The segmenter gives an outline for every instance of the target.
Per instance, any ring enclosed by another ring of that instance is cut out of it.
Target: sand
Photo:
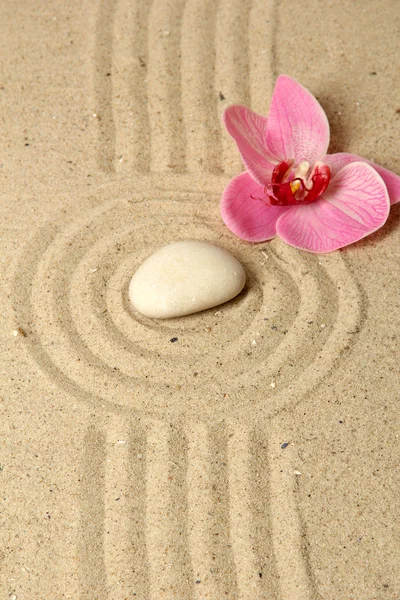
[[[266,114],[276,75],[283,72],[298,79],[318,97],[331,121],[332,149],[363,155],[400,174],[398,52],[400,17],[397,1],[182,0],[4,1],[0,8],[0,131],[1,275],[0,354],[1,464],[0,597],[17,600],[223,600],[396,600],[400,597],[399,462],[399,205],[382,231],[342,251],[320,257],[298,251],[279,241],[254,245],[242,242],[229,232],[219,217],[219,199],[224,186],[242,167],[234,144],[219,123],[225,105],[240,101]],[[244,265],[249,276],[245,291],[229,304],[195,315],[159,323],[132,313],[128,298],[128,281],[140,263],[163,244],[192,237],[228,248]]]

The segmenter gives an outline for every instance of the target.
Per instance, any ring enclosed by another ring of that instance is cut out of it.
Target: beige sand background
[[[396,0],[372,1],[206,0],[1,1],[0,44],[1,347],[1,489],[0,598],[19,600],[202,600],[399,600],[400,594],[399,483],[399,207],[394,208],[385,229],[343,251],[324,256],[308,255],[276,241],[255,246],[241,242],[224,227],[219,216],[219,199],[225,183],[242,168],[234,144],[221,128],[220,115],[227,103],[242,102],[266,114],[276,75],[282,72],[296,77],[317,96],[329,116],[332,132],[331,150],[356,152],[400,173],[399,116],[399,48],[400,12]],[[129,278],[145,257],[167,242],[189,238],[214,242],[234,252],[250,275],[246,289],[234,302],[200,314],[165,322],[152,321],[132,312],[127,297]]]

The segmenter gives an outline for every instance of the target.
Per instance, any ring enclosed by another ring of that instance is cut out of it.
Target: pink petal
[[[322,161],[329,166],[331,170],[332,177],[347,164],[357,161],[358,162],[364,162],[372,166],[377,171],[384,181],[389,194],[390,201],[392,205],[400,201],[400,177],[391,171],[380,166],[367,159],[354,155],[346,153],[338,153],[327,155]]]
[[[221,201],[221,215],[224,222],[230,230],[242,239],[253,242],[258,242],[267,240],[273,238],[276,234],[276,223],[278,218],[290,208],[288,207],[267,206],[262,200],[264,196],[264,188],[253,180],[249,174],[245,172],[232,179],[225,189]]]
[[[326,153],[329,143],[329,124],[324,111],[313,95],[295,80],[282,74],[277,79],[268,116],[268,120],[266,141],[269,152],[280,159],[294,159],[297,164],[302,161],[307,161],[312,164],[323,157]]]
[[[266,146],[266,136],[267,118],[243,106],[237,105],[231,105],[223,112],[223,120],[228,132],[235,140],[245,166],[248,171],[256,181],[264,186],[269,183],[274,164],[272,164],[268,156]]]
[[[290,245],[316,253],[330,252],[359,240],[380,228],[385,222],[389,213],[390,205],[387,189],[380,175],[370,166],[361,162],[354,162],[342,168],[335,176],[323,197],[315,202],[304,206],[296,206],[292,208],[277,221],[277,234]]]

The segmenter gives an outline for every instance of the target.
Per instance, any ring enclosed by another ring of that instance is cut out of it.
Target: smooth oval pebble
[[[228,251],[208,243],[191,240],[172,243],[162,248],[145,260],[133,276],[129,288],[129,296],[133,305],[140,313],[153,318],[168,318],[181,316],[201,311],[226,302],[235,297],[243,289],[246,279],[244,268]]]

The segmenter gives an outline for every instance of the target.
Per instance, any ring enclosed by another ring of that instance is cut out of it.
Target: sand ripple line
[[[39,260],[34,277],[32,288],[32,303],[39,318],[33,319],[35,331],[40,337],[42,346],[51,362],[70,379],[86,390],[90,389],[95,397],[96,392],[93,388],[103,387],[110,399],[118,397],[124,388],[126,398],[131,397],[132,382],[121,374],[120,379],[121,386],[118,391],[115,381],[113,386],[109,387],[110,377],[104,367],[103,361],[95,356],[76,333],[75,325],[69,307],[69,292],[71,278],[75,267],[74,261],[64,262],[64,253],[80,231],[80,223],[74,223],[58,234],[45,250]],[[110,214],[110,208],[102,206],[95,211],[96,215]],[[104,233],[110,227],[105,222],[101,227]],[[54,282],[58,282],[62,288],[54,287]],[[79,261],[79,254],[74,258]],[[98,229],[93,235],[99,234]],[[91,237],[88,233],[89,243]]]
[[[181,70],[180,66],[181,56],[180,42],[182,18],[185,0],[176,0],[168,4],[163,0],[154,0],[149,14],[148,31],[148,72],[147,81],[149,118],[151,133],[151,168],[152,172],[165,171],[181,172],[185,170],[185,152],[186,136],[183,122],[182,109],[178,100],[181,96]]]
[[[298,509],[296,497],[296,483],[295,478],[299,476],[294,473],[295,468],[292,463],[290,446],[283,451],[280,447],[282,440],[278,432],[280,428],[269,424],[270,436],[270,503],[273,545],[278,577],[279,597],[294,600],[315,600],[319,597],[316,593],[316,585],[311,571],[303,537],[304,533]]]
[[[115,167],[117,171],[135,170],[143,172],[149,171],[150,153],[150,137],[149,120],[147,106],[147,87],[146,82],[148,58],[148,18],[151,0],[118,0],[116,7],[113,26],[112,61],[112,70],[102,73],[104,79],[111,79],[112,87],[112,110],[115,127]]]
[[[160,200],[131,203],[121,200],[97,204],[97,198],[83,200],[79,205],[80,218],[62,216],[37,232],[21,256],[13,292],[19,297],[15,325],[29,332],[25,342],[33,358],[57,385],[90,404],[109,402],[109,410],[144,411],[148,414],[164,414],[165,402],[173,410],[191,410],[185,399],[193,393],[203,416],[211,411],[206,399],[211,385],[223,402],[212,409],[229,407],[240,418],[243,394],[256,407],[270,414],[286,405],[297,402],[339,363],[340,358],[352,345],[362,324],[362,297],[340,254],[321,257],[306,255],[277,242],[269,244],[264,255],[227,237],[223,240],[250,271],[248,292],[225,307],[173,323],[148,322],[134,315],[127,299],[127,286],[135,264],[140,264],[153,242],[151,224],[167,242],[172,230],[179,233],[184,225],[187,235],[200,235],[221,244],[219,225],[212,213],[212,202],[206,203],[201,193],[192,195],[184,202],[172,202],[160,192]],[[207,350],[207,366],[197,379],[192,375],[205,346]],[[171,356],[169,339],[177,333],[183,343],[175,347]],[[171,371],[179,380],[180,390],[169,387]],[[237,377],[231,376],[238,364],[243,365]],[[159,368],[152,368],[155,359]]]
[[[75,329],[74,339],[92,352],[91,363],[94,367],[100,360],[113,380],[128,389],[131,382],[129,398],[137,383],[138,372],[145,373],[148,382],[160,379],[160,371],[164,366],[168,372],[172,360],[174,372],[184,379],[187,372],[187,362],[190,358],[195,363],[199,352],[199,346],[195,340],[204,338],[207,343],[210,336],[205,325],[187,333],[188,320],[183,319],[179,322],[156,322],[148,320],[143,323],[133,317],[131,308],[127,303],[127,287],[134,268],[132,264],[139,264],[145,257],[149,247],[146,239],[142,239],[143,235],[136,225],[132,233],[132,224],[121,225],[121,229],[116,233],[111,228],[108,236],[100,225],[93,222],[90,228],[94,238],[74,269],[69,261],[68,266],[71,270],[67,278],[69,291],[68,317],[64,314],[64,327],[69,322],[69,329]],[[169,339],[175,334],[180,332],[187,338],[190,334],[190,347],[176,348],[172,357],[170,353]],[[255,307],[250,297],[250,304],[245,300],[239,305],[237,310],[245,314]],[[223,331],[224,338],[229,344],[231,336],[235,333],[228,321]],[[199,232],[205,225],[195,219],[194,225]],[[158,339],[157,349],[149,349],[149,343]],[[158,369],[152,368],[152,361],[157,361]],[[107,217],[111,221],[113,212],[111,209]],[[213,313],[206,319],[212,323]],[[211,227],[207,234],[215,235]],[[93,265],[96,265],[95,273],[91,273]],[[132,377],[130,382],[123,375]],[[143,227],[145,236],[148,228]],[[230,331],[227,338],[225,330]]]
[[[257,539],[256,522],[254,518],[254,483],[253,479],[256,474],[251,471],[251,445],[250,432],[243,427],[235,427],[229,436],[228,443],[229,498],[230,536],[235,565],[238,592],[237,596],[238,600],[249,600],[266,598],[265,593],[265,576],[262,565],[266,557],[257,556]]]
[[[215,64],[215,19],[218,2],[214,0],[187,0],[183,17],[181,55],[182,53],[182,102],[183,114],[187,136],[186,162],[188,171],[220,172],[221,151],[220,142],[221,126],[217,111],[217,105],[220,101],[219,96],[213,85]]]
[[[249,40],[249,18],[251,6],[251,0],[221,0],[218,6],[216,21],[216,48],[215,81],[214,85],[217,92],[222,94],[225,100],[218,104],[220,118],[224,107],[228,104],[250,104],[249,73],[249,56],[248,52]],[[225,173],[231,176],[237,175],[242,168],[242,163],[237,151],[236,145],[229,135],[223,132],[222,139],[222,168]]]
[[[64,390],[70,395],[92,406],[97,403],[101,406],[105,402],[93,392],[89,392],[75,381],[68,373],[64,371],[63,364],[59,365],[53,358],[49,350],[54,339],[47,344],[41,338],[40,331],[36,327],[37,318],[38,320],[36,298],[32,290],[35,286],[37,271],[40,267],[43,254],[60,231],[54,227],[54,221],[53,225],[47,224],[43,229],[39,230],[26,246],[18,264],[13,293],[19,300],[16,306],[15,323],[27,332],[27,349],[32,359],[40,368],[59,388]],[[45,312],[45,320],[49,328],[52,324],[51,313]]]
[[[338,299],[338,308],[334,325],[330,336],[321,353],[325,357],[330,355],[330,371],[336,368],[343,354],[351,348],[357,341],[358,335],[364,326],[367,316],[367,306],[363,290],[358,284],[351,271],[350,266],[347,265],[347,260],[342,256],[340,252],[336,252],[320,258],[325,270],[337,291]]]
[[[113,64],[113,29],[117,0],[100,0],[95,31],[94,66],[93,81],[95,93],[95,110],[94,114],[97,121],[98,130],[97,149],[97,160],[99,168],[106,173],[112,173],[115,169],[114,163],[115,153],[115,126],[112,105],[112,78],[106,74],[112,72]]]
[[[193,578],[190,571],[189,557],[186,551],[187,535],[186,530],[187,524],[183,521],[186,511],[185,500],[186,490],[181,488],[182,482],[179,476],[180,465],[177,458],[182,452],[179,441],[173,439],[170,424],[158,421],[152,424],[148,433],[146,455],[146,542],[149,566],[150,591],[149,599],[182,600],[193,597]]]
[[[150,151],[150,133],[147,102],[147,88],[146,83],[148,56],[147,25],[151,0],[100,0],[95,28],[93,81],[95,101],[93,117],[96,119],[98,132],[97,141],[97,160],[99,168],[106,173],[110,173],[127,168],[142,172],[149,171]]]
[[[264,358],[263,373],[268,384],[276,382],[278,389],[283,383],[287,385],[290,381],[295,380],[309,365],[318,360],[318,355],[324,343],[327,334],[323,332],[335,321],[337,306],[335,301],[336,291],[315,257],[298,251],[286,245],[279,243],[278,248],[278,254],[270,244],[264,252],[269,258],[269,269],[271,269],[271,261],[277,265],[280,271],[286,275],[294,285],[299,299],[294,307],[292,298],[284,299],[289,311],[293,313],[294,317],[283,338],[270,355]],[[274,318],[270,317],[268,327],[274,327]],[[315,331],[322,322],[325,330]]]
[[[222,598],[223,594],[216,571],[216,557],[213,553],[213,528],[215,524],[214,506],[212,499],[212,458],[210,448],[210,438],[208,429],[205,424],[197,423],[188,426],[187,430],[188,444],[188,468],[187,472],[188,506],[188,535],[190,556],[193,575],[195,579],[194,598],[198,600],[205,598]]]
[[[93,206],[89,207],[87,220],[72,221],[58,229],[52,224],[38,233],[27,248],[28,256],[22,259],[15,284],[16,294],[25,296],[26,302],[19,304],[18,325],[25,327],[29,332],[28,345],[36,361],[56,383],[87,402],[98,402],[100,394],[110,402],[110,408],[119,400],[134,411],[138,403],[132,403],[136,379],[127,377],[116,368],[112,358],[108,366],[104,361],[104,352],[96,356],[85,343],[79,328],[79,323],[93,322],[102,324],[102,320],[94,319],[99,308],[104,309],[99,303],[105,291],[104,287],[110,278],[110,270],[119,258],[117,243],[111,247],[104,266],[102,240],[113,240],[114,228],[134,218],[127,203],[104,203],[93,210]],[[77,283],[78,290],[80,281],[95,283],[96,308],[88,306],[86,316],[82,314],[86,309],[85,289],[82,297],[71,294],[71,288],[74,284],[77,265],[81,277]],[[99,332],[90,326],[89,337],[106,349],[113,344],[113,338],[109,336],[110,332],[106,330],[104,341],[99,340]],[[83,265],[83,272],[80,268],[82,259],[89,250],[94,250],[93,261]],[[131,353],[126,353],[127,364],[135,366]],[[90,273],[94,265],[99,266],[98,273]],[[85,203],[81,203],[80,210],[85,211]],[[111,265],[106,264],[111,256]],[[139,204],[137,211],[143,210]],[[165,340],[169,339],[167,330]]]
[[[249,27],[249,58],[250,98],[250,106],[255,111],[266,115],[275,82],[276,75],[275,70],[275,37],[277,2],[279,0],[265,0],[261,2],[252,2]]]
[[[106,449],[106,442],[104,434],[96,427],[90,427],[85,435],[83,448],[84,450],[80,468],[81,475],[80,479],[81,483],[80,495],[81,499],[80,534],[78,549],[80,559],[78,563],[78,572],[80,588],[80,598],[83,600],[87,598],[97,598],[101,600],[108,600],[106,581],[106,570],[104,560],[104,525],[105,507],[104,503],[105,481]]]
[[[55,300],[56,310],[63,308],[63,328],[67,327],[73,339],[81,348],[81,358],[86,355],[92,367],[103,365],[111,375],[114,382],[128,390],[127,396],[131,397],[136,381],[134,376],[140,368],[146,369],[146,360],[148,364],[147,372],[152,374],[150,359],[156,359],[159,363],[163,362],[160,352],[170,359],[168,341],[177,327],[176,323],[151,323],[146,327],[132,319],[131,309],[125,305],[126,290],[133,267],[129,265],[129,256],[125,259],[123,254],[131,248],[136,260],[139,253],[139,265],[141,248],[146,253],[148,246],[144,239],[138,246],[138,240],[142,238],[136,225],[132,233],[130,224],[123,225],[115,232],[112,223],[121,210],[121,221],[135,221],[135,215],[123,215],[125,208],[110,206],[110,210],[103,213],[107,223],[90,221],[90,233],[86,249],[79,241],[82,254],[79,258],[76,268],[71,260],[62,260],[65,286],[68,291],[69,300],[67,304],[65,295]],[[79,238],[79,231],[69,231],[64,236],[59,237],[49,256],[53,257],[71,246],[71,239]],[[177,373],[180,361],[183,377],[187,369],[188,350],[183,350],[183,354],[176,349],[173,368]],[[158,357],[146,349],[146,340],[159,339]],[[244,314],[258,308],[250,299],[250,305],[245,299],[241,310]],[[209,336],[203,326],[199,332],[193,332],[191,336]],[[184,335],[189,322],[183,320],[179,325]],[[197,345],[193,342],[194,361],[197,354]],[[120,322],[124,324],[117,329],[112,324]],[[123,374],[133,376],[132,380],[124,379]],[[115,262],[124,268],[115,270]],[[108,386],[110,393],[116,385]],[[45,268],[49,268],[52,258],[50,264],[47,260]],[[195,221],[197,229],[202,226]],[[96,273],[91,273],[94,264]],[[71,368],[76,373],[76,365]],[[225,326],[229,328],[229,321]],[[88,354],[89,348],[92,354]],[[214,232],[210,229],[209,234]]]
[[[280,390],[277,384],[276,394],[270,402],[280,406],[286,403],[296,403],[319,384],[323,378],[329,375],[338,365],[341,359],[357,341],[357,335],[362,328],[365,318],[365,303],[362,292],[339,252],[316,258],[306,254],[307,260],[317,261],[328,282],[318,288],[324,292],[325,300],[320,306],[326,309],[322,312],[316,312],[321,335],[326,337],[319,344],[313,344],[314,349],[311,355],[305,354],[301,347],[297,356],[303,360],[303,366],[297,373],[295,379],[287,381],[284,389]],[[313,303],[312,296],[308,295],[310,290],[304,290],[309,302]]]
[[[108,420],[106,439],[104,507],[104,561],[106,573],[106,584],[109,600],[124,600],[136,593],[147,597],[148,585],[145,538],[144,534],[145,518],[145,483],[144,472],[145,450],[145,438],[135,422],[115,417]]]

